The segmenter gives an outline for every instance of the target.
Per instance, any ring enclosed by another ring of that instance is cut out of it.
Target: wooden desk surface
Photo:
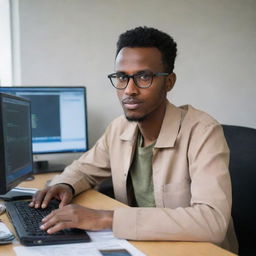
[[[201,256],[228,256],[235,255],[221,248],[210,243],[200,242],[129,242],[148,256],[194,256],[192,255]],[[75,198],[74,202],[90,208],[112,210],[118,207],[122,206],[127,207],[121,203],[98,192],[94,190],[90,190],[86,192],[81,194]],[[55,174],[40,174],[36,176],[35,180],[24,182],[20,185],[26,187],[43,188],[45,182],[51,178]],[[0,245],[0,256],[15,256],[15,253],[13,249],[13,245]],[[13,232],[13,227],[9,221],[7,215],[3,214],[0,218]],[[15,245],[16,246],[20,246],[19,244]]]

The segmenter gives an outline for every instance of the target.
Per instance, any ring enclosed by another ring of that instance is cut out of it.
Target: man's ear
[[[174,73],[172,73],[168,75],[166,81],[166,92],[171,91],[174,86],[174,85],[176,81],[176,74]]]

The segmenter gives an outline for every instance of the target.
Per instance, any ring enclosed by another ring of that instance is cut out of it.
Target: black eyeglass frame
[[[123,75],[128,78],[127,83],[125,87],[119,88],[115,86],[112,80],[112,78],[115,78],[113,77],[119,73],[112,73],[107,76],[109,78],[112,85],[115,89],[122,90],[126,89],[127,85],[128,86],[130,79],[131,78],[132,78],[135,85],[139,88],[144,89],[149,88],[152,84],[154,77],[159,76],[168,76],[170,73],[159,72],[155,73],[152,72],[152,76],[151,81],[148,86],[139,86],[136,81],[135,77],[141,75],[141,73],[137,73],[132,75],[124,74]]]

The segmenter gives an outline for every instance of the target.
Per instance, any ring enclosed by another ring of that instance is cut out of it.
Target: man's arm
[[[83,154],[79,159],[74,161],[71,165],[67,166],[63,172],[59,175],[55,176],[48,186],[44,189],[37,192],[29,206],[38,208],[40,207],[45,208],[50,200],[53,198],[56,198],[60,200],[60,208],[70,203],[72,198],[76,195],[83,191],[85,191],[99,184],[106,178],[111,176],[109,159],[108,152],[108,146],[106,140],[106,131],[103,136],[99,139],[93,148],[89,151]]]
[[[63,172],[59,175],[55,176],[49,185],[59,184],[60,183],[64,183],[68,184],[74,188],[75,195],[92,188],[101,183],[105,179],[111,176],[110,162],[108,149],[107,138],[108,128],[103,135],[96,143],[92,149],[82,155],[79,159],[74,161],[71,165],[67,166]]]

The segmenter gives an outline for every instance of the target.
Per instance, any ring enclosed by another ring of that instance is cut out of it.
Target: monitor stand
[[[31,199],[35,193],[35,190],[23,188],[14,188],[7,193],[3,195],[0,195],[0,199],[4,200],[5,201],[22,200],[27,199]]]
[[[49,164],[47,160],[43,161],[34,161],[33,164],[33,173],[41,173],[47,171],[49,168]]]
[[[33,164],[33,173],[35,174],[46,173],[55,172],[59,172],[63,171],[63,170],[65,167],[65,165],[56,165],[50,166],[48,161],[34,161]]]

